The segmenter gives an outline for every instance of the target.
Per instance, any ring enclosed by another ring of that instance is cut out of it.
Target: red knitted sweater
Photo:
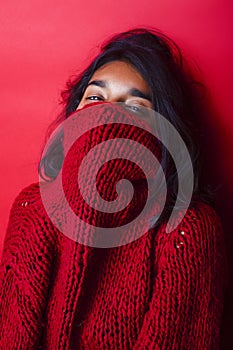
[[[95,248],[83,245],[65,236],[53,225],[46,212],[42,202],[38,183],[34,183],[21,191],[15,200],[11,210],[4,246],[0,269],[0,350],[31,349],[92,349],[165,349],[191,349],[219,349],[224,292],[226,287],[226,267],[224,239],[220,220],[213,208],[201,201],[189,208],[181,223],[169,234],[165,232],[166,223],[161,224],[158,230],[151,229],[141,237],[129,244],[111,248]],[[75,191],[71,185],[72,197]]]

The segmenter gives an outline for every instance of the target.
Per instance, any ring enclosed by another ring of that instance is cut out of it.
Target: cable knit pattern
[[[73,241],[60,232],[52,223],[43,207],[38,183],[34,183],[22,190],[15,200],[11,209],[0,268],[0,350],[31,349],[67,350],[84,349],[125,349],[140,350],[144,349],[169,350],[219,349],[220,330],[223,308],[223,299],[226,286],[226,257],[223,231],[220,219],[212,207],[200,201],[189,208],[181,223],[170,234],[165,231],[166,223],[161,224],[158,230],[151,229],[141,237],[130,244],[112,248],[93,248]],[[71,198],[74,198],[74,188],[70,186]],[[69,196],[69,187],[65,193]]]

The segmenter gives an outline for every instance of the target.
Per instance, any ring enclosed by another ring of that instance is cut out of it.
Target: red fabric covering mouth
[[[148,187],[148,179],[153,179],[158,169],[161,155],[158,141],[154,135],[149,132],[150,128],[147,123],[128,111],[124,105],[105,103],[93,103],[78,111],[70,116],[70,124],[64,125],[64,160],[62,170],[62,186],[67,201],[74,214],[84,223],[101,228],[119,228],[135,220],[141,214],[151,194],[151,187]],[[75,221],[75,238],[78,232],[79,237],[87,235],[86,226],[79,222],[78,227]],[[153,203],[149,214],[147,209],[148,221],[158,210],[158,203]],[[128,187],[122,186],[122,180],[128,180]],[[68,212],[65,221],[72,222]],[[133,229],[129,235],[134,235]],[[141,225],[137,224],[137,231]],[[69,227],[70,232],[74,228]]]

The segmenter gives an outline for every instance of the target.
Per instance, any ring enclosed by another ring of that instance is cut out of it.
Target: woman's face
[[[91,103],[100,101],[111,102],[122,102],[130,106],[133,111],[137,112],[141,106],[152,109],[152,104],[150,94],[150,89],[147,83],[138,71],[130,64],[122,61],[114,61],[106,64],[101,67],[95,72],[90,80],[78,107],[77,110],[81,109],[86,105]]]

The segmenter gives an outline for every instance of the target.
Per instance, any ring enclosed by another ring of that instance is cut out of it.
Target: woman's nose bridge
[[[126,98],[123,96],[114,96],[116,97],[113,96],[109,98],[109,102],[121,102],[122,103],[126,101]]]

